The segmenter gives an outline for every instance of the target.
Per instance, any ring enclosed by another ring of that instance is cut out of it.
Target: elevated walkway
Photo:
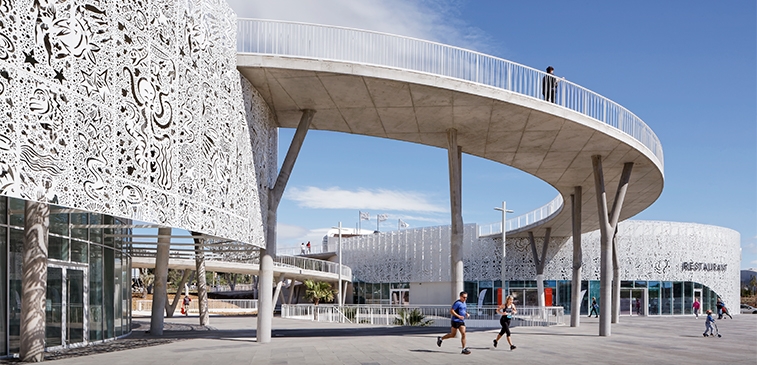
[[[542,100],[540,88],[543,72],[505,60],[458,48],[416,39],[354,29],[288,22],[238,19],[238,69],[260,93],[277,117],[278,128],[296,128],[303,109],[317,110],[310,128],[388,138],[443,148],[448,148],[447,129],[457,129],[457,142],[463,152],[514,167],[538,177],[556,189],[564,206],[577,186],[583,189],[582,233],[599,229],[592,155],[601,155],[608,197],[614,195],[624,163],[634,162],[633,173],[619,220],[634,216],[648,207],[660,196],[664,183],[663,153],[659,139],[643,121],[617,103],[568,81],[560,80],[555,103]],[[553,213],[520,229],[514,229],[507,235],[526,237],[529,230],[540,236],[549,221],[553,237],[573,235],[570,210],[559,208]]]

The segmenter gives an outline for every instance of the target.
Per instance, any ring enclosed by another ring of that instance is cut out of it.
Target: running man
[[[462,351],[461,353],[466,355],[471,353],[466,346],[466,329],[464,320],[468,317],[466,302],[467,298],[467,293],[463,290],[459,295],[459,299],[453,304],[450,310],[451,318],[451,332],[441,337],[437,337],[437,346],[441,347],[443,340],[456,337],[458,330],[461,334]]]

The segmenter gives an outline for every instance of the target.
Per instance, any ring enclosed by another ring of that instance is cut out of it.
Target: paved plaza
[[[166,318],[166,331],[160,339],[145,333],[149,326],[149,318],[135,318],[133,333],[127,338],[104,345],[92,346],[87,350],[88,356],[72,357],[48,361],[57,364],[97,365],[136,364],[236,364],[477,364],[501,362],[524,364],[540,363],[657,364],[757,364],[757,315],[740,315],[728,320],[717,321],[722,337],[703,337],[704,319],[691,317],[621,317],[621,323],[613,325],[611,337],[598,337],[598,319],[583,317],[579,329],[567,326],[549,327],[515,327],[512,338],[518,349],[510,352],[503,337],[500,348],[494,349],[492,343],[498,329],[470,330],[467,337],[471,355],[461,355],[459,339],[445,340],[441,348],[435,345],[436,336],[444,333],[442,328],[386,327],[324,323],[275,318],[273,324],[273,341],[268,344],[255,343],[256,318],[252,317],[211,317],[211,328],[198,329],[196,317]]]

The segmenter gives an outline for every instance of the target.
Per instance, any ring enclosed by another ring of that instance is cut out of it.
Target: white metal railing
[[[258,309],[258,300],[242,299],[208,299],[208,312],[214,314],[256,314]],[[152,308],[152,300],[137,300],[136,305],[133,309],[134,311],[143,312],[151,312]],[[189,306],[189,313],[199,313],[199,300],[193,300]],[[174,315],[179,315],[182,306],[180,298],[180,303],[175,307]]]
[[[329,252],[335,252],[327,250],[329,249],[320,243],[315,245],[311,245],[310,251],[307,248],[303,249],[298,245],[296,246],[289,246],[277,247],[277,255],[284,255],[291,256],[311,254],[319,254]]]
[[[339,274],[339,263],[299,256],[277,255],[274,261],[274,265],[287,266],[295,267],[307,270],[311,270]],[[344,280],[351,280],[352,276],[351,268],[342,264],[342,275]]]
[[[564,202],[562,195],[558,195],[558,196],[545,205],[535,210],[505,221],[506,232],[514,231],[542,221],[560,212],[563,208]],[[502,221],[478,226],[478,236],[488,236],[502,233]]]
[[[352,62],[411,70],[475,82],[539,99],[543,99],[541,88],[542,80],[546,73],[514,62],[473,51],[429,41],[377,32],[325,25],[255,19],[237,19],[237,52],[243,53],[265,54]],[[639,118],[627,109],[607,98],[567,80],[559,79],[555,103],[561,106],[593,118],[616,128],[631,136],[648,148],[657,158],[661,168],[664,162],[662,146],[656,134]]]
[[[299,256],[278,255],[274,260],[274,266],[281,267],[285,267],[339,274],[339,263]],[[246,254],[244,259],[235,259],[218,254],[212,255],[206,252],[205,257],[206,261],[237,262],[251,264],[259,264],[259,257]],[[152,247],[150,248],[142,247],[140,248],[132,248],[130,254],[135,257],[154,257],[156,254],[156,248]],[[178,259],[195,260],[195,255],[194,251],[186,250],[171,250],[169,254],[170,258]],[[342,275],[344,280],[352,281],[352,274],[351,270],[348,266],[342,265]]]
[[[316,306],[311,304],[303,304],[291,305],[281,304],[281,317],[285,318],[325,322],[334,322],[379,325],[450,327],[450,306],[430,305],[389,306],[385,305],[344,305],[340,310],[338,306],[328,304]],[[564,307],[518,307],[518,314],[513,318],[512,326],[541,326],[564,325]],[[496,314],[496,306],[484,306],[480,307],[469,305],[468,310],[470,317],[465,320],[467,328],[498,328],[500,316]]]

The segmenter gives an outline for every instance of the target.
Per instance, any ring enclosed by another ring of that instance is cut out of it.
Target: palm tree
[[[306,299],[310,300],[317,306],[320,301],[333,301],[335,293],[330,283],[324,282],[316,282],[309,279],[305,280],[304,284],[306,288],[305,295]]]

